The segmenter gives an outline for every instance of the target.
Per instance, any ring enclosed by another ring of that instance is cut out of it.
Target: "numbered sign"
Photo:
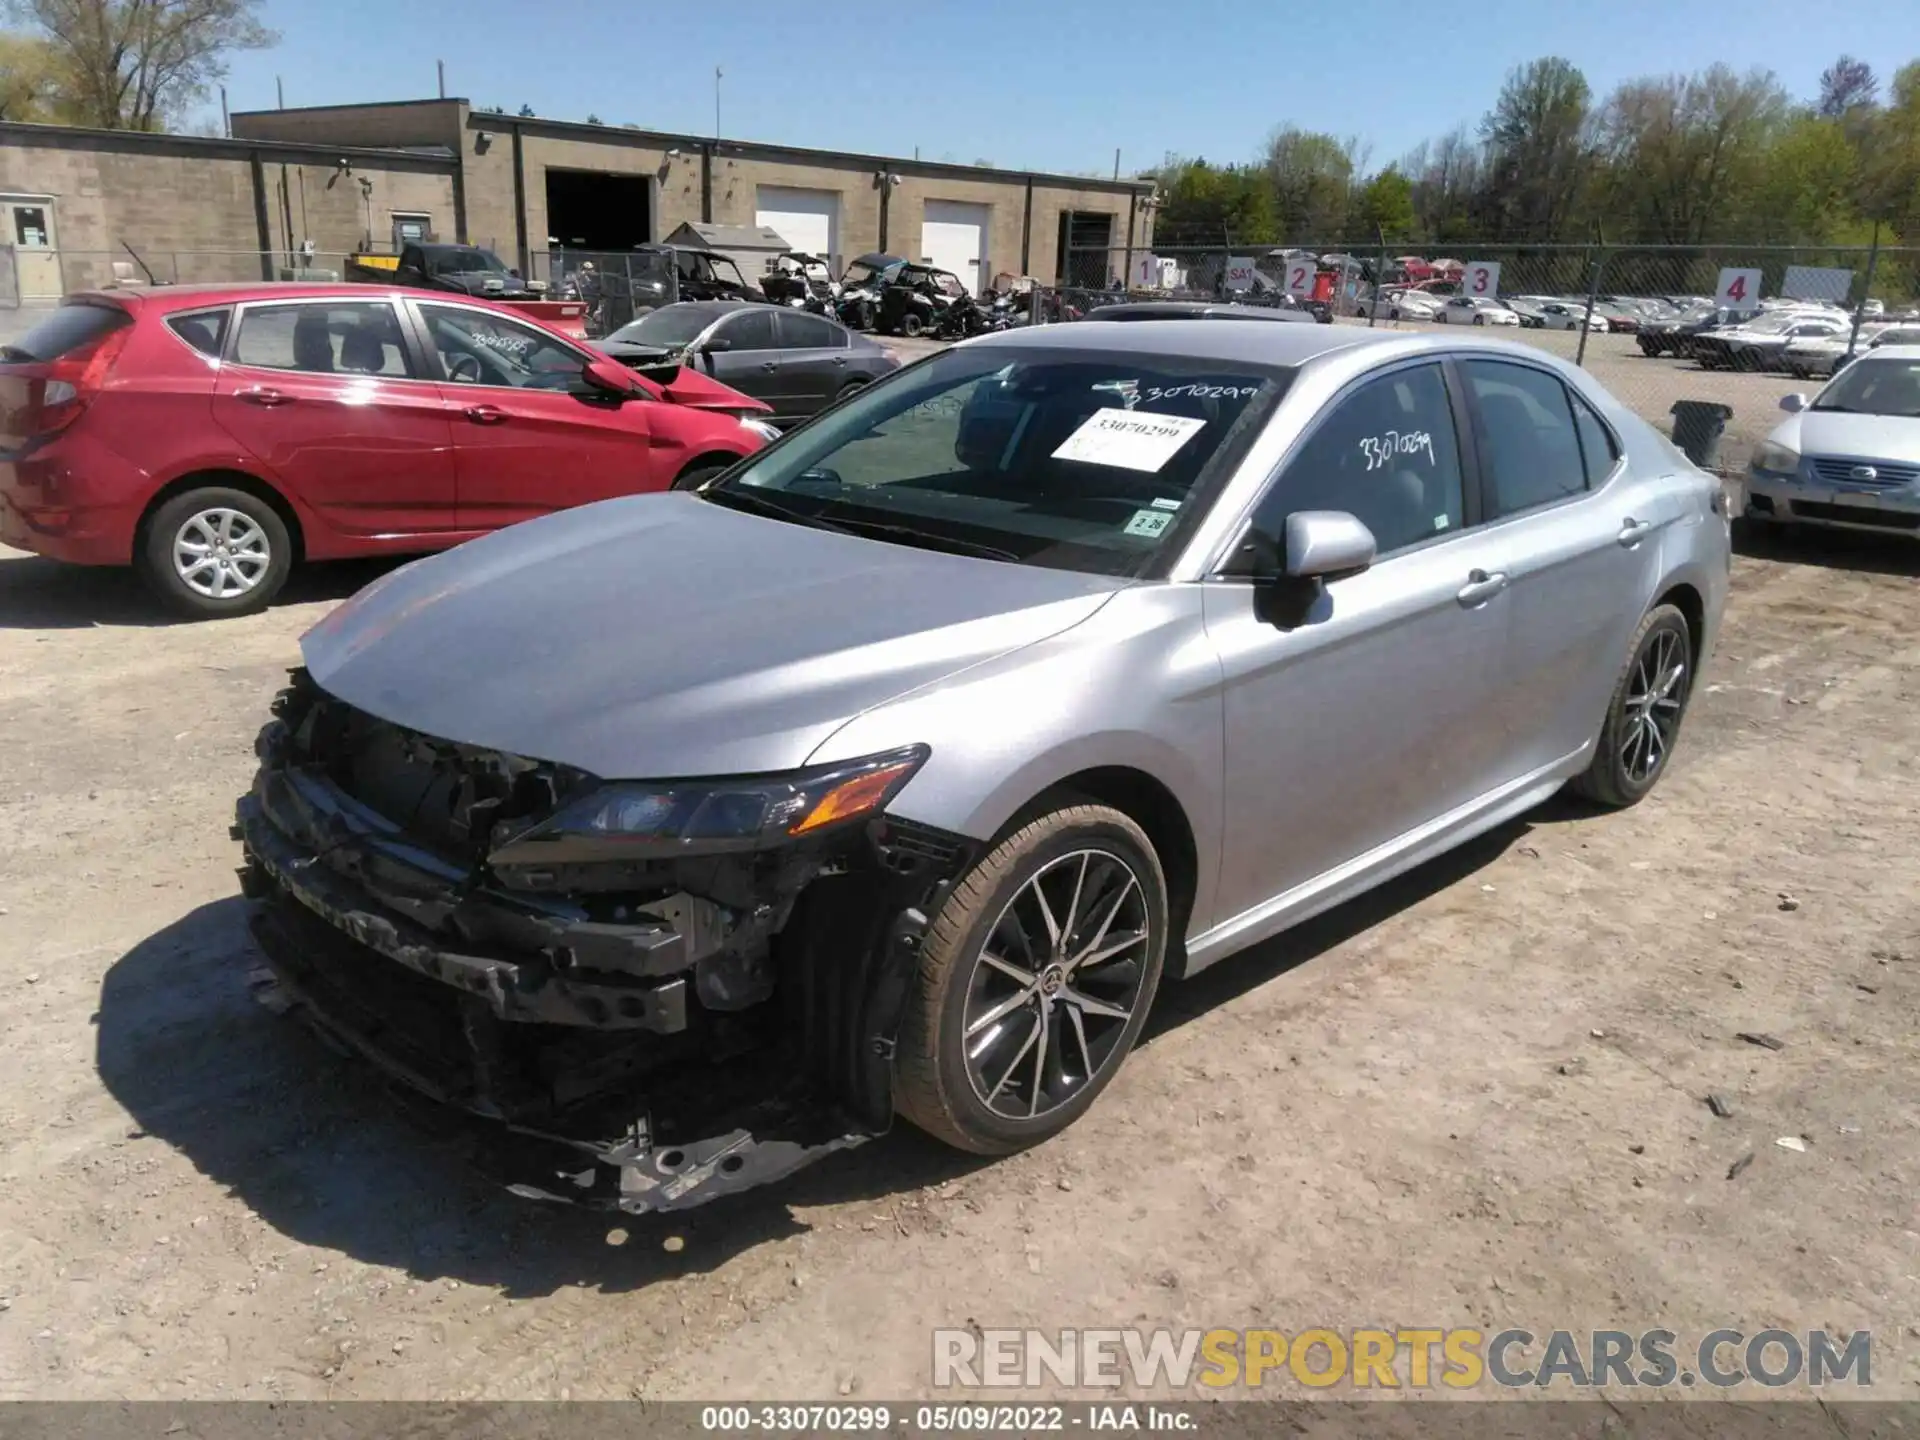
[[[1318,269],[1310,259],[1290,259],[1285,264],[1284,287],[1287,294],[1301,298],[1312,298]]]
[[[1720,272],[1716,299],[1719,307],[1737,310],[1748,310],[1757,308],[1760,297],[1762,273],[1759,269],[1723,268]]]
[[[1226,283],[1229,290],[1237,292],[1249,290],[1254,287],[1255,261],[1251,257],[1232,257],[1227,260]]]
[[[1146,289],[1158,287],[1161,283],[1161,270],[1159,258],[1149,252],[1134,255],[1127,283],[1131,289]]]
[[[1460,294],[1478,298],[1493,298],[1497,296],[1501,266],[1499,262],[1474,262],[1467,265],[1462,273]]]

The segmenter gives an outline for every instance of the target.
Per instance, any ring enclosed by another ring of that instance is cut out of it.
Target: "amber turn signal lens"
[[[788,834],[798,836],[830,824],[856,817],[875,808],[883,802],[893,785],[917,766],[917,759],[896,763],[847,780],[826,793],[803,818],[788,828]]]

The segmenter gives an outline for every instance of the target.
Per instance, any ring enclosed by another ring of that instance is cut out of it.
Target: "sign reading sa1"
[[[1301,298],[1312,298],[1317,275],[1317,265],[1310,259],[1293,258],[1286,262],[1284,287],[1287,294]]]
[[[1759,269],[1724,268],[1720,271],[1716,300],[1719,307],[1739,311],[1755,310],[1759,307],[1762,273]]]
[[[1226,284],[1229,291],[1241,292],[1253,288],[1255,272],[1255,259],[1248,257],[1230,257],[1226,264]]]
[[[1501,266],[1500,262],[1474,262],[1467,265],[1462,273],[1460,294],[1476,298],[1492,298],[1497,296]]]

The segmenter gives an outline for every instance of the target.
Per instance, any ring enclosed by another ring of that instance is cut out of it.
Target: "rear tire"
[[[1664,773],[1681,728],[1694,681],[1693,640],[1684,615],[1672,604],[1655,605],[1637,628],[1628,647],[1627,659],[1610,698],[1597,747],[1588,769],[1572,781],[1572,789],[1586,799],[1610,808],[1627,808],[1648,795]]]
[[[134,566],[160,599],[175,612],[194,619],[224,618],[254,613],[266,607],[284,586],[292,567],[293,545],[286,525],[273,506],[249,492],[225,486],[210,486],[181,493],[163,504],[147,518]]]
[[[921,317],[916,313],[910,311],[902,317],[900,324],[900,333],[907,338],[919,338],[923,333],[925,327]]]
[[[934,921],[923,946],[917,982],[900,1034],[894,1068],[896,1109],[915,1125],[957,1149],[989,1156],[1010,1153],[1052,1138],[1081,1116],[1117,1073],[1143,1026],[1161,975],[1170,919],[1166,883],[1158,857],[1140,826],[1118,810],[1091,803],[1065,803],[1039,814],[1002,840],[963,877]]]

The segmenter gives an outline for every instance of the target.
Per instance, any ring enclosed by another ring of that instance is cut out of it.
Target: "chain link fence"
[[[671,259],[660,251],[602,252],[579,250],[534,251],[530,257],[530,279],[546,283],[550,299],[581,299],[589,305],[587,331],[593,339],[613,332],[647,311],[678,300],[678,277]]]
[[[1067,273],[1115,276],[1105,288],[1055,285],[1037,315],[1072,321],[1101,306],[1162,299],[1308,308],[1326,322],[1415,331],[1459,324],[1547,351],[1590,371],[1618,400],[1670,434],[1676,405],[1691,401],[1724,407],[1728,415],[1711,467],[1736,474],[1780,417],[1779,402],[1788,392],[1809,390],[1881,339],[1920,338],[1920,248],[1606,245],[1489,245],[1460,241],[1419,256],[1404,245],[1333,244],[1275,249],[1225,241],[1216,246],[1092,251]]]

